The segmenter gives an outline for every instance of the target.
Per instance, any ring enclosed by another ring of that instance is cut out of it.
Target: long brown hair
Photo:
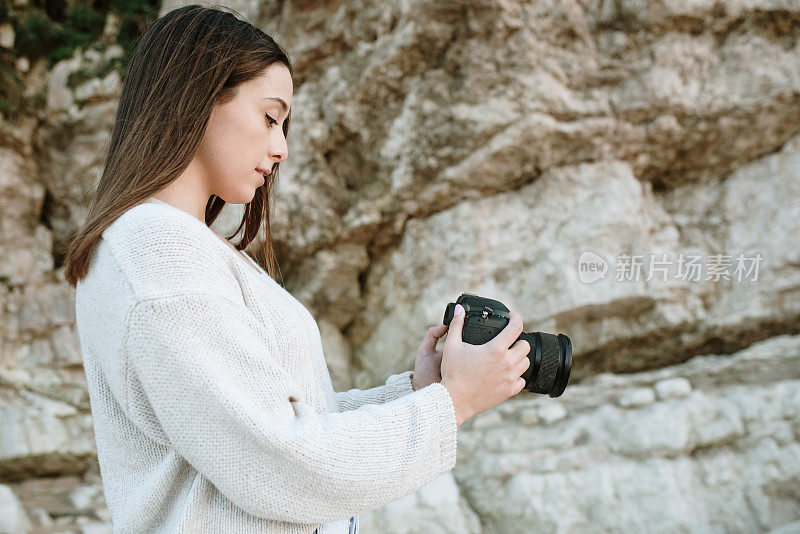
[[[65,257],[65,280],[73,287],[87,275],[93,251],[104,230],[126,211],[157,193],[179,177],[189,164],[201,139],[214,104],[227,102],[236,96],[238,85],[260,76],[265,69],[280,62],[293,72],[289,57],[272,38],[251,24],[234,16],[235,10],[227,8],[205,7],[195,4],[175,9],[156,20],[141,38],[127,68],[104,169],[86,219],[71,241]],[[258,188],[253,199],[246,204],[242,220],[231,238],[244,228],[241,240],[235,247],[241,251],[255,238],[264,219],[266,230],[265,263],[268,274],[274,278],[278,268],[270,230],[270,194],[278,173],[279,163],[275,163],[263,186]],[[212,194],[205,210],[205,223],[210,226],[227,202]],[[287,115],[283,125],[284,136],[288,134],[291,116]]]

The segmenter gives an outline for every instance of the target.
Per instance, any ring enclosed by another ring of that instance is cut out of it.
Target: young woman
[[[106,500],[116,532],[243,532],[351,534],[358,531],[358,511],[376,508],[413,492],[455,466],[458,425],[521,390],[528,346],[524,342],[512,353],[507,347],[523,330],[518,315],[492,343],[492,358],[460,340],[462,317],[452,320],[444,355],[435,345],[448,329],[444,324],[430,329],[418,351],[414,370],[390,376],[385,384],[368,390],[333,391],[316,322],[307,309],[274,280],[276,265],[269,228],[269,192],[286,157],[293,87],[291,62],[285,52],[265,33],[225,11],[190,4],[160,17],[141,39],[126,74],[105,167],[85,223],[73,239],[66,258],[65,279],[76,288],[76,317],[90,397],[99,462]],[[236,246],[209,228],[225,203],[245,204],[242,240]],[[266,271],[242,251],[260,228],[266,222]]]

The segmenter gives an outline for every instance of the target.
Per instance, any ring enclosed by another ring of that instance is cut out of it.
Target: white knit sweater
[[[106,229],[93,254],[89,274],[76,288],[76,317],[90,397],[102,481],[115,532],[303,533],[328,532],[362,511],[379,507],[413,492],[455,466],[458,428],[450,394],[440,382],[413,392],[408,371],[390,376],[385,385],[366,390],[333,391],[319,332],[311,313],[249,257],[245,260],[194,216],[172,205],[153,199],[128,210]]]

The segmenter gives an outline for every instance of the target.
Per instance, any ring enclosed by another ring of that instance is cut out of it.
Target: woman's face
[[[216,195],[228,203],[241,204],[251,201],[257,188],[265,184],[265,178],[259,170],[270,171],[274,163],[284,161],[288,156],[288,149],[282,126],[291,107],[293,83],[288,69],[283,64],[277,63],[271,66],[259,77],[239,85],[237,94],[232,100],[224,104],[215,104],[197,151],[197,160],[212,194]],[[285,110],[280,100],[285,103]]]

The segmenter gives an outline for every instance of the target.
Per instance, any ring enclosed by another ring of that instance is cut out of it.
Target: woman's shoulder
[[[102,240],[107,246],[103,248],[111,254],[120,271],[131,285],[137,299],[148,298],[178,292],[205,291],[222,292],[229,295],[240,295],[240,289],[230,262],[230,255],[223,249],[226,245],[218,239],[214,231],[192,215],[168,204],[145,202],[130,208],[116,219],[102,234]]]

